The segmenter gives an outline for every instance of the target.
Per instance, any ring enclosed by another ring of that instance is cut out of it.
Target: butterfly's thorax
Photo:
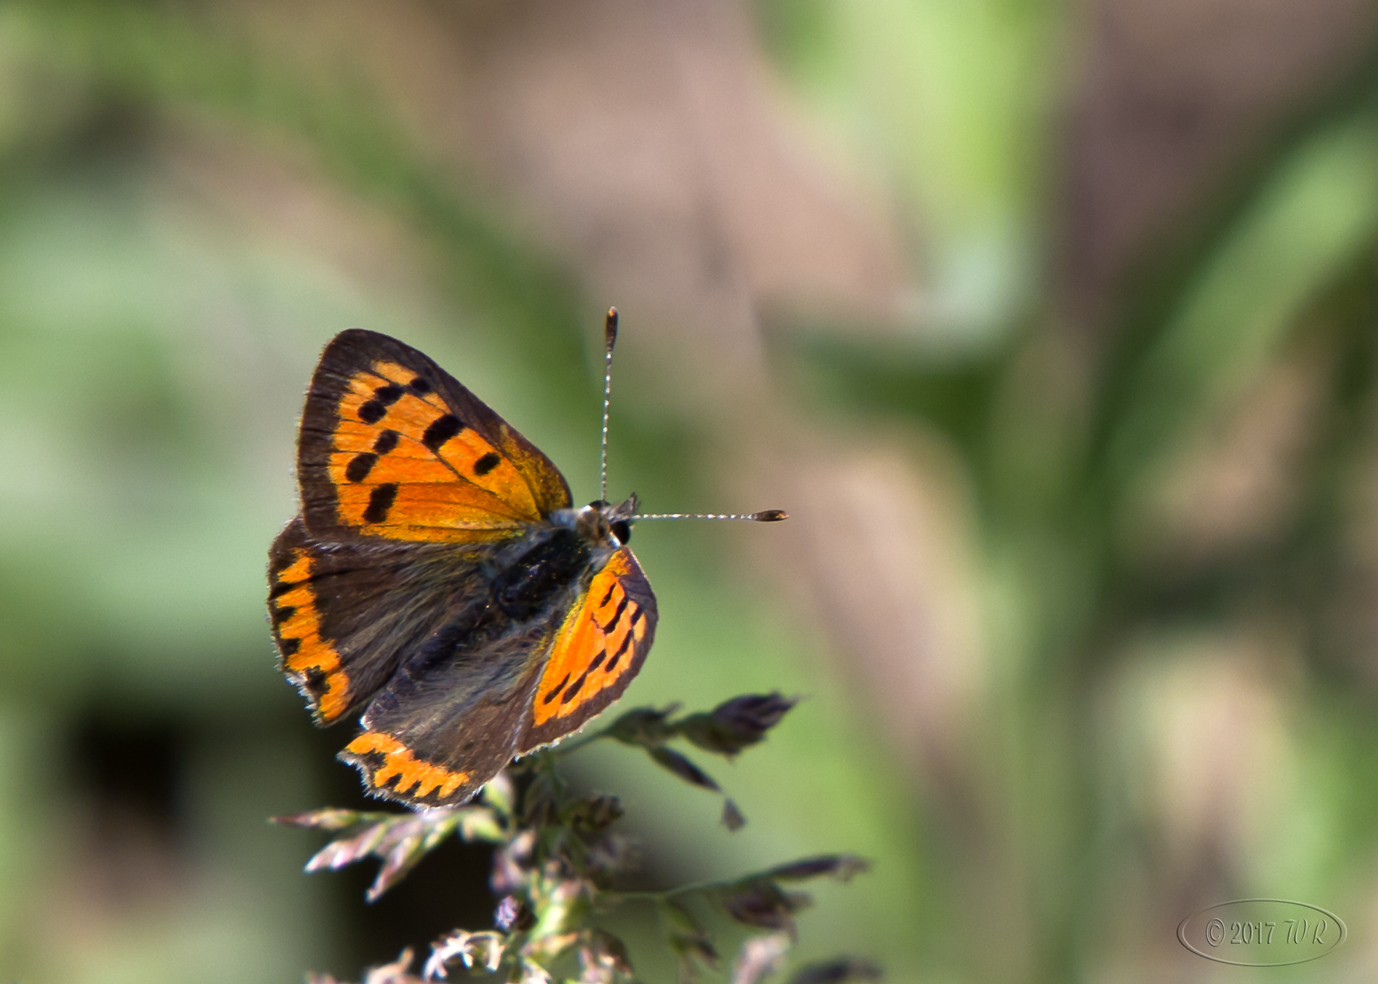
[[[450,617],[404,659],[404,667],[411,673],[425,672],[442,662],[468,659],[470,654],[501,648],[524,648],[558,628],[558,620],[622,545],[611,525],[627,506],[612,507],[599,503],[577,509],[557,510],[548,523],[532,526],[521,535],[488,550],[479,564],[487,592],[476,593],[472,576],[455,579]],[[444,579],[447,555],[454,557],[454,572],[472,571],[474,554],[471,550],[456,551],[436,549],[437,576]]]
[[[495,552],[488,566],[491,580],[491,603],[516,624],[541,616],[553,606],[559,607],[564,595],[583,591],[596,573],[602,569],[627,538],[625,522],[621,523],[623,536],[620,540],[613,530],[622,512],[635,508],[634,496],[621,506],[611,507],[604,503],[594,503],[580,509],[561,509],[553,512],[548,523],[534,527],[516,541]]]
[[[506,565],[493,571],[492,602],[514,621],[526,621],[547,608],[564,592],[576,586],[581,576],[591,576],[590,567],[601,567],[613,550],[588,540],[576,530],[554,526],[528,538],[531,542]]]

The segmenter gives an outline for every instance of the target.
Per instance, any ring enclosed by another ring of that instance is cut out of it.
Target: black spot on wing
[[[581,689],[587,678],[587,669],[564,693],[560,700],[560,705],[569,704]]]
[[[612,629],[620,619],[630,602],[630,597],[624,593],[624,595],[611,618],[602,627],[605,632],[611,631]]]
[[[287,637],[279,640],[279,648],[284,659],[289,658],[297,653],[301,644],[301,638]]]
[[[496,452],[489,452],[475,461],[474,466],[474,472],[476,476],[484,476],[495,468],[501,462],[501,458]]]
[[[614,656],[614,662],[624,654],[632,643],[634,639],[633,633],[629,630],[624,637],[624,639]],[[612,668],[611,663],[609,669]]]
[[[362,482],[370,472],[378,459],[378,454],[370,452],[366,452],[357,455],[349,461],[345,471],[345,476],[348,481],[355,483]]]
[[[375,424],[385,416],[387,411],[385,404],[375,399],[364,403],[359,407],[357,414],[360,420],[367,424]]]
[[[586,672],[591,672],[597,669],[603,662],[607,655],[606,649],[602,649],[590,663]]]
[[[375,441],[373,448],[374,452],[379,455],[385,455],[393,450],[397,445],[399,438],[398,432],[394,430],[388,429],[382,432]]]
[[[272,611],[272,618],[274,625],[287,621],[295,614],[296,608],[292,606],[275,607]]]
[[[376,486],[370,494],[369,503],[363,514],[365,522],[373,524],[381,523],[385,521],[397,495],[398,487],[394,482]]]
[[[422,443],[429,449],[434,452],[463,429],[464,425],[460,419],[452,414],[445,414],[432,422],[427,428],[422,437]]]
[[[409,383],[410,390],[419,395],[424,395],[432,391],[433,387],[425,378],[418,376]]]
[[[566,674],[559,684],[546,693],[542,701],[543,704],[549,704],[556,698],[569,680],[569,674]]]
[[[391,383],[374,389],[374,398],[385,406],[389,406],[396,402],[406,391],[404,387],[394,383]]]

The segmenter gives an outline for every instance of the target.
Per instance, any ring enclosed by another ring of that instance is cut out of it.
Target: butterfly
[[[269,616],[280,656],[279,668],[306,698],[316,725],[327,726],[359,713],[359,731],[338,756],[358,769],[369,794],[420,808],[464,803],[511,760],[571,735],[620,696],[639,670],[653,642],[657,621],[656,595],[627,544],[636,519],[681,517],[639,514],[635,494],[616,506],[606,501],[607,413],[618,314],[612,308],[606,320],[602,499],[575,509],[566,479],[545,455],[425,354],[387,335],[360,329],[344,331],[327,344],[310,384],[299,431],[297,466],[301,511],[278,535],[269,552]],[[748,515],[701,517],[771,521],[787,517],[772,510]]]

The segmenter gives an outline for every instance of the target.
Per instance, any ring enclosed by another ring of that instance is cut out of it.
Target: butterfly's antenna
[[[605,322],[605,378],[600,457],[600,501],[607,502],[607,457],[612,361],[617,335],[618,313],[615,307],[609,307]],[[685,519],[728,520],[767,522],[780,521],[789,518],[783,510],[767,510],[748,514],[636,514],[630,518],[636,520]]]
[[[749,514],[638,514],[633,517],[634,521],[669,519],[735,520],[741,521],[774,522],[785,520],[789,516],[784,510],[765,510]]]
[[[618,313],[615,307],[610,307],[607,313],[605,323],[605,379],[601,438],[600,461],[601,501],[607,501],[607,458],[611,381],[612,357],[617,335]]]

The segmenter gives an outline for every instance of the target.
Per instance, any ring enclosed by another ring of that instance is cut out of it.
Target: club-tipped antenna
[[[600,455],[600,502],[607,503],[607,459],[613,351],[616,343],[619,316],[616,307],[610,307],[606,313],[604,340],[605,370]],[[689,514],[683,513],[635,514],[630,518],[635,521],[645,520],[686,519],[776,522],[789,518],[784,510],[772,509],[746,514]]]
[[[688,514],[676,513],[654,514],[638,514],[633,517],[634,521],[672,519],[731,520],[737,521],[776,522],[788,519],[788,515],[784,510],[773,509],[747,514]]]
[[[618,313],[616,307],[610,307],[606,315],[605,324],[605,372],[600,455],[600,501],[607,501],[607,460],[611,383],[612,358],[617,335]]]

